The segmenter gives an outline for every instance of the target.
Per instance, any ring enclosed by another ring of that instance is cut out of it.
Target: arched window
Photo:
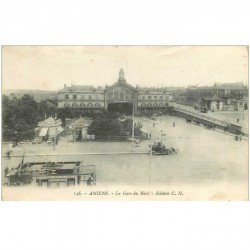
[[[148,96],[148,100],[151,100],[151,96]]]
[[[81,99],[84,100],[85,98],[85,96],[83,95],[81,95]]]
[[[163,96],[160,96],[160,100],[162,101],[163,100]]]
[[[154,96],[154,100],[157,100],[157,96]]]
[[[93,99],[92,98],[92,95],[89,95],[89,100]]]

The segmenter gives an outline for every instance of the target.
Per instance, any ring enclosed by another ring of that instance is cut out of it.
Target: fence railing
[[[188,114],[189,114],[198,118],[204,119],[205,120],[210,121],[214,123],[216,123],[220,125],[225,126],[225,127],[231,124],[231,123],[224,121],[211,117],[200,114],[190,111],[176,107],[175,106],[175,110]]]
[[[241,127],[241,131],[248,136],[249,132],[248,128],[243,126],[239,124],[236,124],[236,122],[231,122],[223,121],[219,119],[211,117],[187,110],[183,109],[179,107],[175,107],[175,110],[188,114],[192,115],[192,116],[206,120],[223,126],[226,127],[232,125],[238,126]]]

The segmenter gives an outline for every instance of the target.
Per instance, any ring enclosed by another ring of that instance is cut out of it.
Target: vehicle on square
[[[158,142],[156,141],[151,147],[150,145],[151,149],[150,150],[152,151],[152,155],[166,155],[177,154],[177,152],[178,150],[172,147],[170,148],[166,148],[164,144],[162,142]]]

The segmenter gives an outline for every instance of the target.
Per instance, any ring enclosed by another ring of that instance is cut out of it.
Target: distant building
[[[123,69],[120,69],[118,81],[114,84],[110,86],[106,86],[104,89],[100,87],[99,88],[95,88],[91,86],[76,85],[72,85],[69,87],[65,84],[63,89],[59,90],[58,95],[58,108],[84,109],[88,110],[93,109],[105,109],[107,110],[112,109],[117,110],[128,109],[131,111],[133,107],[135,111],[139,109],[150,109],[154,108],[159,109],[167,107],[169,102],[173,101],[173,94],[162,89],[157,91],[148,89],[143,89],[138,86],[134,87],[127,83],[125,78]]]
[[[235,83],[215,83],[213,87],[189,87],[186,92],[186,104],[192,105],[197,104],[201,102],[202,98],[208,99],[213,97],[215,96],[220,98],[224,100],[225,104],[229,106],[232,101],[242,102],[242,100],[248,100],[248,88],[241,82],[237,82]]]
[[[54,109],[55,109],[59,106],[58,105],[57,101],[49,99],[47,99],[40,102],[43,103],[48,107]]]

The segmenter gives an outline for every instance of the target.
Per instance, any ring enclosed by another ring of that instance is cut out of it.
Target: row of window
[[[140,103],[142,104],[139,106],[143,107],[147,107],[146,106],[150,107],[155,106],[153,107],[158,107],[159,106],[160,107],[167,106],[167,102],[166,104],[164,103],[158,103],[160,104],[156,103],[146,103],[148,104],[144,103]]]
[[[72,95],[72,96],[71,98],[69,94],[66,94],[65,97],[66,100],[72,99],[75,100],[79,99],[86,100],[99,100],[100,96],[98,95],[75,95],[77,94]],[[164,100],[164,96],[159,96],[159,99],[158,96],[142,96],[142,100],[158,100],[162,101]],[[165,100],[169,100],[169,96],[165,96]],[[127,95],[126,98],[127,99],[129,99]],[[123,94],[122,97],[124,98]]]
[[[79,103],[81,104],[75,103],[71,103],[73,104],[68,103],[64,103],[64,107],[98,107],[96,108],[101,107],[100,103],[96,103],[94,104],[90,103],[84,104],[86,103]]]
[[[73,99],[75,100],[78,99],[86,100],[84,99],[89,100],[95,99],[93,100],[99,100],[100,96],[98,95],[75,95],[77,94],[72,95],[72,98],[70,98],[70,96],[71,95],[67,94],[65,95],[65,99]]]
[[[158,100],[163,101],[164,100],[164,96],[160,96],[158,99],[158,96],[142,96],[142,100]],[[165,96],[165,100],[169,100],[169,96]]]

